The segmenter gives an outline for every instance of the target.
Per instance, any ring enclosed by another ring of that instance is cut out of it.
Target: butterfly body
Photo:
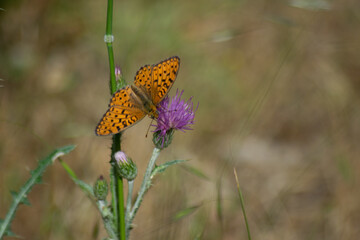
[[[137,72],[134,81],[134,85],[129,85],[117,91],[112,97],[109,106],[109,108],[98,124],[95,131],[96,135],[101,136],[118,133],[133,125],[142,119],[146,115],[154,119],[158,118],[157,106],[164,97],[165,97],[175,81],[180,65],[180,60],[178,57],[174,56],[151,66],[147,65],[140,68]]]
[[[134,85],[132,85],[131,88],[134,93],[133,96],[134,101],[136,101],[137,106],[143,110],[148,116],[154,119],[158,117],[158,112],[156,107],[148,97],[147,95],[143,93],[141,89],[140,89]]]

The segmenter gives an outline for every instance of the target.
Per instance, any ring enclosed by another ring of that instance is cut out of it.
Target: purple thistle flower
[[[167,96],[159,103],[158,110],[158,114],[157,125],[154,125],[156,128],[154,132],[157,133],[157,141],[161,140],[161,148],[163,148],[167,133],[168,134],[173,134],[174,130],[180,130],[184,132],[187,130],[192,130],[191,125],[194,124],[195,111],[198,109],[194,109],[192,97],[186,101],[181,98],[183,91],[179,92],[177,89],[176,95],[170,100]]]

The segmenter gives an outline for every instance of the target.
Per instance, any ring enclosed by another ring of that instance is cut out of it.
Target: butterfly
[[[148,115],[153,119],[158,119],[158,114],[157,107],[167,94],[172,86],[178,73],[180,65],[180,57],[174,56],[153,65],[145,65],[138,70],[134,79],[134,84],[126,86],[114,93],[110,101],[109,108],[98,124],[95,130],[96,135],[101,136],[118,133],[132,126]]]

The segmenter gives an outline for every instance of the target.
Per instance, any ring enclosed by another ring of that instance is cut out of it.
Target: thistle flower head
[[[172,136],[175,130],[180,130],[184,132],[187,130],[192,130],[191,125],[194,124],[195,111],[198,109],[194,109],[192,97],[186,101],[181,98],[183,91],[179,92],[177,89],[176,95],[170,100],[167,96],[159,103],[158,110],[158,117],[155,131],[154,138],[154,143],[158,146],[161,139],[161,147],[159,148],[164,148],[165,139],[166,140],[171,142]],[[170,137],[166,135],[172,135]]]
[[[121,151],[119,151],[115,153],[114,156],[114,157],[116,161],[119,165],[126,164],[128,163],[128,161],[127,157],[125,153]]]
[[[130,181],[134,179],[137,175],[137,168],[135,164],[131,159],[132,158],[127,157],[125,153],[121,151],[119,151],[114,154],[114,158],[116,162],[116,164],[115,166],[120,176]]]

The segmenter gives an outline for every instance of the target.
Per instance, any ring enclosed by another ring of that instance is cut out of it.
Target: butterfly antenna
[[[149,125],[147,132],[145,137],[147,138],[151,125],[153,121],[153,119],[152,119],[150,124]]]

